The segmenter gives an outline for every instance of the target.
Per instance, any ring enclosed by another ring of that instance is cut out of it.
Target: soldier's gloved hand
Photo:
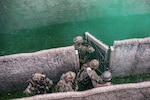
[[[111,84],[111,82],[106,82],[105,84],[106,86],[110,86]]]
[[[87,70],[87,73],[90,78],[92,78],[93,74],[93,70],[89,67],[85,70]]]
[[[88,51],[89,53],[93,53],[95,50],[92,46],[88,46]]]
[[[86,70],[88,74],[89,75],[92,71],[92,70],[89,66]]]

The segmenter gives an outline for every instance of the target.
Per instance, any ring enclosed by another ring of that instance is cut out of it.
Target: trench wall
[[[46,94],[42,95],[38,95],[31,97],[16,99],[17,100],[149,100],[150,98],[150,81],[148,82],[137,83],[127,84],[115,85],[104,87],[95,88],[93,89],[82,92],[72,92],[60,93]]]
[[[146,38],[140,39],[131,39],[119,41],[114,41],[114,45],[111,48],[111,49],[110,66],[112,70],[113,76],[124,76],[146,73],[150,73],[150,37]]]
[[[69,46],[67,47],[57,48],[46,50],[41,51],[33,53],[15,54],[16,55],[2,56],[0,58],[0,92],[7,92],[15,90],[23,90],[27,86],[27,82],[26,81],[36,72],[40,72],[46,74],[48,78],[52,79],[54,82],[55,83],[57,82],[62,74],[70,70],[73,71],[77,71],[79,67],[79,63],[78,58],[77,51],[75,51],[74,46]]]
[[[59,79],[62,74],[63,73],[69,70],[76,71],[78,70],[79,66],[79,62],[78,55],[73,46],[68,46],[70,47],[54,48],[56,49],[45,50],[33,53],[17,54],[16,55],[2,56],[0,58],[0,92],[6,92],[20,89],[24,89],[27,85],[26,80],[30,78],[33,73],[38,72],[42,72],[44,73],[51,79],[56,83]],[[111,53],[110,64],[112,69],[113,77],[118,76],[125,76],[134,74],[149,73],[150,71],[150,66],[149,68],[150,62],[149,63],[150,55],[150,38],[145,38],[143,39],[132,39],[120,41],[115,41],[113,46],[111,48]],[[118,85],[114,85],[106,87],[102,87],[96,88],[82,92],[76,92],[58,93],[46,94],[42,95],[38,95],[31,97],[25,98],[21,98],[21,100],[34,100],[32,99],[39,100],[43,99],[46,100],[84,100],[82,99],[89,100],[97,100],[100,98],[103,100],[121,100],[119,99],[126,100],[145,100],[150,99],[150,82],[142,82],[144,83],[126,84]]]

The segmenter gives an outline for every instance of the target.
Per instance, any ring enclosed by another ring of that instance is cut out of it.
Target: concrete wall
[[[113,76],[124,76],[136,74],[149,73],[150,73],[150,37],[146,38],[140,39],[132,39],[119,41],[115,41],[113,46],[111,47],[112,53],[111,51],[111,56],[110,61],[111,59],[110,66],[113,70]]]
[[[23,90],[27,86],[27,82],[26,81],[36,72],[42,72],[47,75],[47,77],[51,79],[56,83],[59,79],[62,74],[70,70],[73,71],[77,71],[79,67],[79,61],[77,53],[74,48],[74,46],[68,46],[70,47],[65,47],[47,50],[37,52],[33,53],[19,54],[7,56],[1,56],[0,59],[0,92],[6,92],[16,90]]]
[[[46,94],[42,95],[38,95],[31,97],[16,99],[17,100],[149,100],[150,98],[150,82],[144,82],[142,83],[126,84],[119,85],[115,85],[104,87],[95,88],[93,89],[81,92],[70,92],[60,93]]]

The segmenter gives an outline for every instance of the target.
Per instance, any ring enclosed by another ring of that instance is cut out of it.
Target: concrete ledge
[[[135,38],[123,40],[118,41],[114,41],[114,46],[127,45],[133,44],[144,43],[150,43],[150,37],[145,37],[147,38]]]
[[[89,90],[81,92],[70,92],[58,93],[46,94],[42,95],[38,95],[30,97],[25,98],[15,99],[16,100],[149,100],[150,98],[150,81],[146,81],[148,82],[135,83],[127,84],[115,85],[103,87],[96,88]]]

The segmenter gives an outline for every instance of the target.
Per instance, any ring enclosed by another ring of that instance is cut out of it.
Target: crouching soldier
[[[77,76],[78,83],[81,85],[79,85],[82,89],[86,89],[85,90],[93,88],[91,80],[87,72],[87,68],[89,67],[93,70],[95,70],[99,67],[99,63],[100,63],[98,59],[95,59],[91,60],[92,61],[86,63],[82,65],[80,70],[78,71]]]
[[[46,75],[40,73],[36,73],[34,74],[33,74],[32,78],[27,81],[29,85],[27,87],[24,91],[25,94],[27,95],[32,93],[37,94],[42,94],[51,92],[51,89],[53,85],[53,81],[46,77]]]
[[[107,86],[111,85],[112,75],[110,71],[104,71],[101,76],[98,76],[96,72],[94,71],[96,70],[92,70],[89,66],[87,69],[88,76],[90,77],[93,87],[98,87]]]
[[[73,41],[76,51],[77,49],[79,53],[79,60],[81,64],[82,64],[88,61],[90,56],[90,54],[92,54],[95,50],[92,46],[85,42],[82,36],[78,36],[74,38]]]
[[[76,79],[76,74],[74,72],[70,71],[68,71],[68,72],[62,75],[59,81],[56,86],[57,92],[62,92],[73,91],[77,91],[78,89],[78,85]]]
[[[90,83],[92,83],[93,87],[98,87],[111,85],[111,83],[112,75],[110,71],[104,71],[101,76],[98,75],[95,70],[97,70],[99,66],[100,62],[98,61],[100,60],[95,59],[91,60],[91,61],[84,64],[82,66],[77,75],[77,78],[78,82],[84,84],[84,86],[85,86]]]
[[[84,64],[83,64],[81,68],[77,74],[77,78],[78,82],[85,85],[89,83],[91,80],[87,72],[87,68],[89,67],[93,70],[96,70],[99,66],[99,60],[98,59],[95,59],[91,60],[91,61]]]

